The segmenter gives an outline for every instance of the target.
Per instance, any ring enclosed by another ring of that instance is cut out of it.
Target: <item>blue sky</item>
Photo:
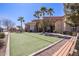
[[[54,15],[55,16],[63,16],[64,14],[64,7],[62,3],[0,3],[0,17],[6,17],[10,19],[11,20],[17,24],[15,25],[19,25],[20,24],[17,20],[19,16],[24,16],[25,22],[29,22],[35,18],[33,15],[35,11],[40,9],[40,7],[44,6],[48,8],[53,8],[55,12]]]

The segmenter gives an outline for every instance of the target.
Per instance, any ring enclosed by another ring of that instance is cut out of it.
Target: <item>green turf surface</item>
[[[29,55],[39,50],[40,49],[45,47],[48,46],[48,45],[53,43],[61,39],[54,37],[47,36],[41,35],[39,34],[41,33],[11,33],[11,37],[10,44],[11,42],[10,47],[10,55],[16,56]]]

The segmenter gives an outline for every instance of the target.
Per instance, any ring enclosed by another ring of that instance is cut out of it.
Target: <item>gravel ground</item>
[[[6,47],[7,41],[7,36],[3,39],[1,40],[4,40],[5,44],[5,46],[2,46],[4,47],[0,49],[0,56],[4,56],[6,51]]]

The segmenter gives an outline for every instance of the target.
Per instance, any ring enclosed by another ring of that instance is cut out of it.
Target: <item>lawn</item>
[[[41,49],[61,39],[54,37],[47,36],[41,35],[39,34],[41,33],[11,33],[11,37],[10,44],[11,42],[10,47],[10,55],[15,56],[29,55],[39,50],[40,49]]]

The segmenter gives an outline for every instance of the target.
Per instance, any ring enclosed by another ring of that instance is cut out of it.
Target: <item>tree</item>
[[[24,17],[20,16],[18,19],[19,22],[20,20],[21,25],[21,29],[20,29],[22,33],[23,29],[22,25],[24,21]]]
[[[36,23],[36,31],[38,32],[39,31],[39,27],[38,26],[40,22],[39,19],[41,15],[41,12],[39,11],[35,11],[34,15],[32,15],[38,19],[38,21]]]
[[[54,10],[52,8],[48,8],[50,9],[47,9],[47,14],[49,15],[50,19],[48,21],[48,26],[50,26],[50,29],[52,33],[52,25],[51,21],[52,23],[51,18],[52,14],[53,16]]]
[[[34,17],[35,15],[36,19],[37,17],[39,21],[37,23],[36,21],[36,26],[37,28],[40,22],[41,25],[40,26],[43,32],[45,32],[47,28],[46,27],[51,23],[50,18],[48,22],[48,20],[45,20],[44,17],[48,14],[50,17],[51,19],[51,15],[52,16],[54,12],[52,8],[47,9],[46,7],[41,7],[39,11],[36,11],[34,15],[33,15]],[[42,20],[39,20],[40,19],[41,16],[43,19]]]
[[[46,7],[41,7],[40,10],[42,15],[40,16],[45,17],[45,15],[47,12],[45,11],[47,11]],[[40,21],[42,22],[42,26],[41,27],[43,28],[43,32],[45,32],[45,27],[46,29],[45,25],[46,25],[44,21],[45,20]]]
[[[47,10],[46,7],[41,7],[40,10],[43,17],[44,17]]]
[[[1,26],[1,19],[0,21],[0,28]]]
[[[71,12],[67,18],[68,20],[67,19],[66,23],[71,26],[76,30],[73,31],[77,32],[77,28],[79,25],[79,6],[73,6],[70,8]]]
[[[35,11],[34,15],[33,16],[39,19],[41,15],[41,12],[39,11]]]
[[[52,8],[49,8],[47,11],[48,15],[51,17],[53,15],[54,11]]]
[[[9,29],[14,27],[15,23],[14,25],[14,21],[13,23],[11,20],[4,18],[2,21],[3,26],[7,28],[7,31],[9,31]]]

